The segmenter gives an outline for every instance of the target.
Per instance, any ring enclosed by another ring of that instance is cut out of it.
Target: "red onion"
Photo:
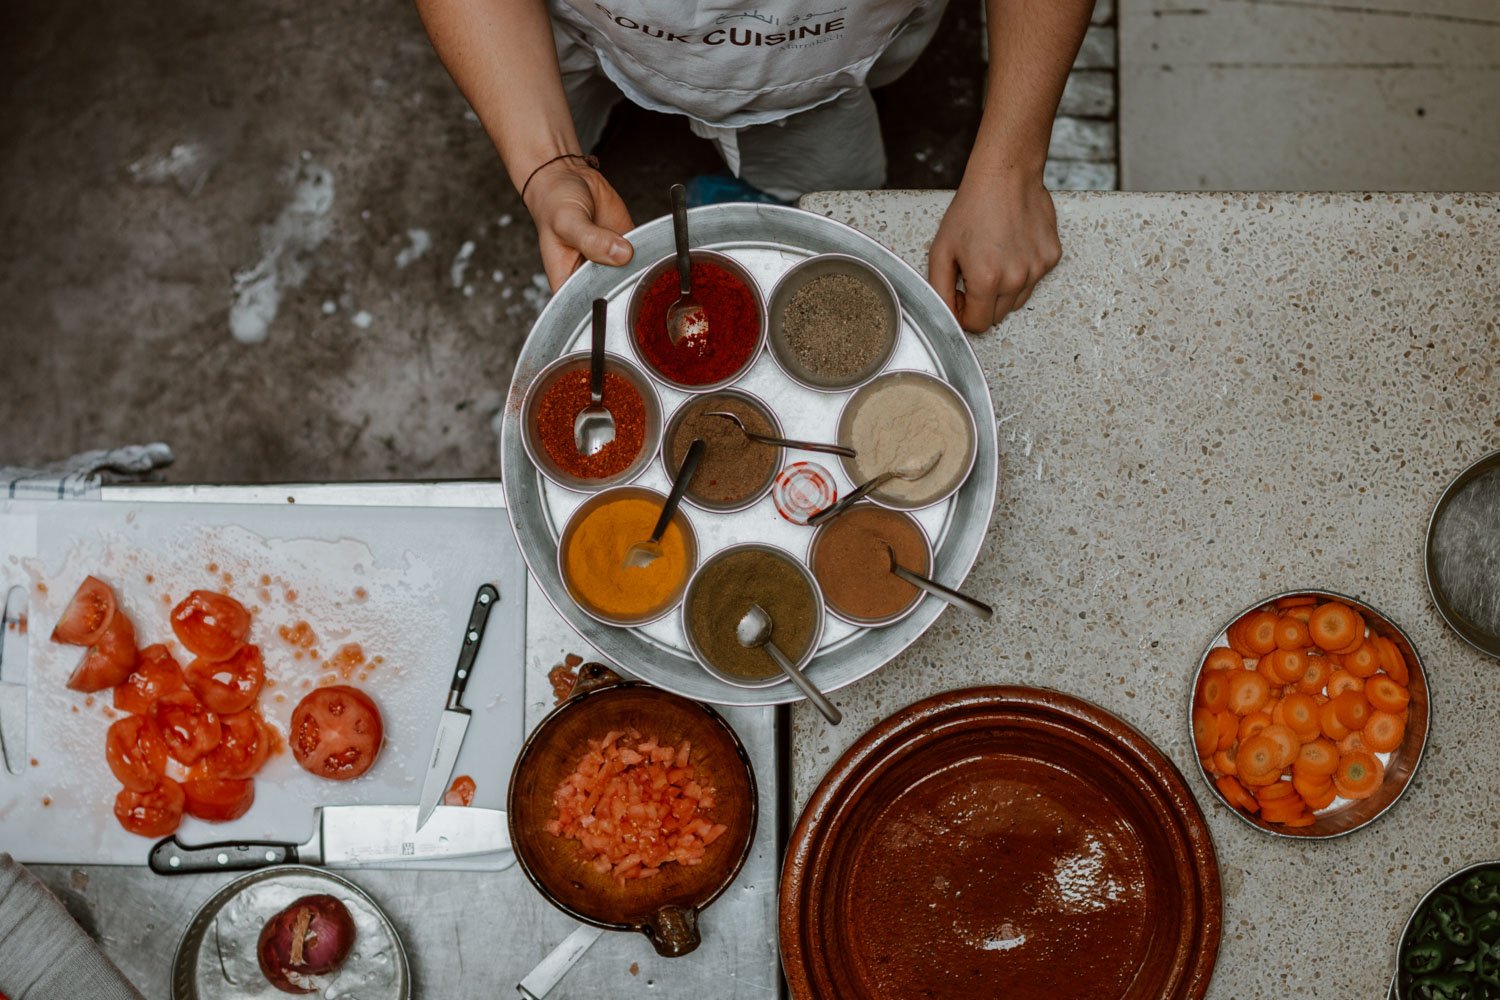
[[[309,977],[326,975],[338,969],[352,949],[356,931],[354,923],[346,907],[332,895],[320,894],[299,898],[267,921],[257,942],[260,969],[273,986],[287,993],[306,994],[316,992]]]

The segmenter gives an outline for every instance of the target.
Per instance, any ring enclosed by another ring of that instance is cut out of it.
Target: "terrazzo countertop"
[[[1182,768],[1209,821],[1223,875],[1224,934],[1210,999],[1383,998],[1394,968],[1396,936],[1420,894],[1458,866],[1500,856],[1500,668],[1448,630],[1431,604],[1423,577],[1423,540],[1432,507],[1447,482],[1475,459],[1500,447],[1500,195],[1241,194],[1223,195],[1056,194],[1064,259],[1022,312],[972,342],[991,389],[1000,435],[1000,483],[994,520],[967,588],[997,608],[987,625],[948,610],[922,639],[880,672],[836,694],[845,722],[832,728],[803,703],[795,708],[794,776],[799,807],[841,752],[876,721],[927,695],[962,686],[1009,683],[1052,687],[1092,700],[1140,728]],[[1432,697],[1432,730],[1422,765],[1406,795],[1384,818],[1351,836],[1315,844],[1281,840],[1249,828],[1218,803],[1197,771],[1185,716],[1188,683],[1202,649],[1231,616],[1271,593],[1313,586],[1361,597],[1399,622],[1425,661]],[[883,192],[810,195],[801,205],[868,232],[925,273],[927,251],[949,197],[947,193]]]

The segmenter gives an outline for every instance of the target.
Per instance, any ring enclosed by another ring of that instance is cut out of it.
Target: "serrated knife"
[[[490,612],[500,596],[496,587],[488,583],[479,587],[465,632],[444,710],[440,717],[433,746],[424,776],[417,817],[417,830],[421,830],[445,793],[471,718],[471,712],[461,704],[461,699],[470,677]]]
[[[263,842],[229,842],[192,846],[183,844],[174,836],[158,842],[149,853],[151,870],[162,875],[251,870],[280,864],[351,866],[407,860],[452,858],[494,853],[511,849],[505,811],[468,807],[439,807],[419,832],[415,807],[408,805],[318,806],[313,835],[307,843]]]

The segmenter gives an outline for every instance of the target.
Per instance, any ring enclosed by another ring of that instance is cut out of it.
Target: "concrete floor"
[[[482,132],[437,62],[406,0],[294,2],[90,4],[77,0],[14,0],[0,7],[0,464],[35,462],[110,444],[165,439],[177,451],[176,482],[494,476],[499,468],[490,421],[506,393],[515,351],[544,300],[532,228]],[[951,187],[956,183],[977,121],[982,76],[975,5],[954,4],[938,40],[908,77],[881,93],[894,186]],[[599,153],[638,221],[665,212],[668,184],[718,167],[714,152],[676,119],[630,110],[619,114]]]

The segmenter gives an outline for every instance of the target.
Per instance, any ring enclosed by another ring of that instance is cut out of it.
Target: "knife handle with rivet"
[[[159,841],[151,850],[148,859],[151,870],[162,875],[192,874],[213,871],[247,871],[280,864],[298,863],[298,844],[272,842],[258,843],[221,843],[187,847],[172,836]]]
[[[470,677],[489,615],[500,596],[496,587],[486,582],[479,587],[467,626],[452,681],[446,707],[451,710],[461,707],[461,699]]]

